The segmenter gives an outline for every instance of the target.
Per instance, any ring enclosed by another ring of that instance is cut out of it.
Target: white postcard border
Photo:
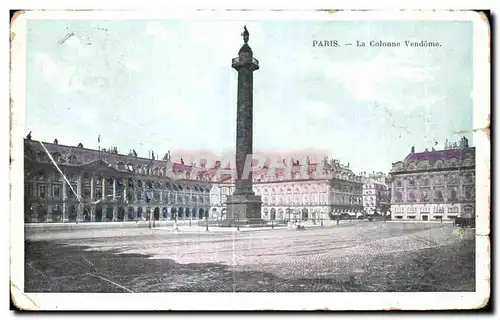
[[[477,130],[472,134],[476,150],[476,212],[478,212],[476,227],[476,292],[456,293],[252,293],[143,293],[139,294],[59,293],[22,293],[24,285],[24,234],[23,213],[23,140],[25,123],[26,53],[26,19],[100,19],[157,19],[161,18],[247,20],[274,19],[300,19],[349,20],[355,18],[382,20],[426,19],[433,20],[468,20],[474,23],[474,90],[472,94],[474,102],[474,128],[484,128],[489,125],[490,101],[489,25],[485,18],[479,14],[471,12],[379,11],[337,11],[332,14],[328,12],[270,11],[256,12],[226,11],[170,12],[166,14],[143,11],[58,11],[32,11],[18,16],[12,26],[12,57],[11,93],[12,97],[11,164],[11,184],[10,223],[11,243],[11,286],[13,295],[18,305],[30,309],[57,310],[260,310],[264,309],[285,310],[310,310],[317,309],[340,310],[369,310],[392,309],[414,310],[423,309],[457,309],[478,307],[484,305],[490,294],[489,284],[490,248],[489,242],[490,222],[490,141],[484,130]],[[193,295],[198,295],[194,304]]]

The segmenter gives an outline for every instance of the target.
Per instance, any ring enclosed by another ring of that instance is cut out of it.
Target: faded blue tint
[[[350,163],[354,171],[388,171],[392,163],[405,157],[413,144],[418,152],[446,139],[460,140],[453,132],[472,129],[472,24],[468,22],[327,22],[268,21],[258,22],[149,21],[79,21],[29,20],[28,25],[27,82],[27,115],[26,132],[32,131],[33,138],[51,142],[57,138],[61,144],[75,145],[81,142],[85,147],[97,148],[97,136],[101,134],[101,147],[117,146],[122,154],[134,149],[142,156],[148,156],[148,149],[163,154],[168,150],[206,148],[216,151],[233,150],[235,142],[235,118],[237,73],[229,67],[243,42],[240,34],[242,25],[246,23],[250,33],[250,45],[260,63],[260,70],[254,73],[254,150],[295,150],[313,148],[327,150],[329,155]],[[393,41],[417,40],[440,41],[440,48],[401,48],[355,47],[356,40],[368,42],[372,40]],[[312,46],[314,41],[335,40],[353,45],[336,48]]]

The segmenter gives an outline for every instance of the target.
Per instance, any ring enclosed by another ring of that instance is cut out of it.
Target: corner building
[[[392,181],[391,216],[392,220],[420,220],[424,221],[435,220],[452,220],[457,218],[474,219],[475,215],[475,147],[469,147],[467,139],[463,137],[459,146],[448,147],[443,150],[427,150],[416,154],[413,147],[411,153],[402,161],[394,163],[391,171]]]

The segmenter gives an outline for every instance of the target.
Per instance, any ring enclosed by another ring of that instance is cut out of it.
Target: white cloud
[[[51,57],[46,54],[41,53],[36,56],[36,66],[46,82],[51,83],[55,87],[62,93],[66,93],[70,91],[80,91],[83,89],[83,85],[81,79],[77,76],[76,71],[76,67],[72,66],[63,66],[58,64],[51,59]]]
[[[140,70],[140,66],[138,62],[135,60],[126,60],[124,63],[124,67],[130,70],[134,71],[138,71]]]
[[[393,108],[409,109],[423,106],[433,104],[440,100],[441,98],[430,93],[426,85],[428,80],[432,79],[431,74],[432,70],[425,62],[417,63],[411,56],[400,53],[397,55],[389,51],[374,58],[366,61],[346,62],[345,61],[332,63],[326,70],[327,76],[342,84],[352,97],[358,100],[365,101],[374,101]]]
[[[150,35],[159,40],[164,40],[168,39],[168,32],[160,22],[148,22],[146,26],[146,33]]]
[[[54,87],[59,93],[66,94],[74,92],[82,94],[96,93],[102,90],[107,84],[104,78],[96,76],[90,73],[85,74],[84,70],[78,70],[75,66],[59,63],[45,53],[40,53],[35,56],[35,65],[37,69],[46,83]]]
[[[307,103],[303,108],[307,116],[315,120],[322,120],[326,118],[330,113],[332,107],[326,103],[314,101],[314,102]]]
[[[92,110],[86,109],[84,109],[80,111],[80,117],[83,122],[89,125],[93,125],[94,124],[95,116],[94,112]]]
[[[288,114],[272,108],[263,108],[258,110],[254,115],[254,130],[256,137],[259,141],[265,140],[267,145],[271,144],[279,152],[286,150],[303,150],[312,147],[316,149],[332,150],[335,152],[340,147],[344,140],[344,134],[334,127],[328,124],[326,114],[330,112],[330,106],[321,102],[312,102],[305,105],[304,109],[305,113],[301,112],[299,117],[296,113]],[[331,137],[335,137],[334,141]]]
[[[200,124],[202,117],[201,110],[198,106],[185,103],[178,100],[170,99],[157,99],[153,104],[153,109],[157,112],[168,121],[172,124],[178,126],[182,128],[193,128],[199,124]]]
[[[76,35],[71,37],[67,40],[65,42],[66,45],[74,49],[81,51],[85,51],[87,44],[89,44],[91,43],[89,39],[84,43],[80,37]]]

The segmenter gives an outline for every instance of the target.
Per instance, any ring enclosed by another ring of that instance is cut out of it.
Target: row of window
[[[136,187],[141,188],[145,187],[178,191],[192,191],[206,193],[210,192],[210,187],[198,185],[184,185],[166,182],[167,183],[162,182],[145,180],[137,180],[130,178],[124,178],[114,179],[110,177],[105,179],[104,187],[113,188],[114,181],[116,181],[116,187],[122,187],[126,186],[130,187],[134,187],[134,180],[136,183]],[[51,182],[63,182],[63,179],[59,173],[51,173]],[[82,180],[82,186],[91,186],[91,179],[84,174]],[[68,180],[71,184],[78,184],[78,176],[67,176]],[[103,179],[99,177],[94,177],[94,186],[102,186]],[[37,181],[48,183],[45,173],[42,170],[39,174],[41,178]]]
[[[45,198],[50,196],[54,199],[62,199],[62,195],[63,189],[62,184],[56,184],[52,185],[52,191],[50,194],[47,185],[43,184],[38,184],[37,189],[36,196],[33,191],[33,186],[30,184],[26,186],[26,196],[31,199],[34,195],[39,198]],[[66,188],[66,197],[71,199],[76,197],[75,193],[77,192],[77,185],[72,185],[73,190],[69,187]],[[100,197],[102,193],[101,192],[100,188],[96,188],[96,196]],[[90,196],[90,189],[84,189],[84,195]]]
[[[405,201],[410,202],[418,202],[416,201],[425,202],[435,201],[440,202],[445,201],[443,190],[440,189],[434,190],[431,197],[431,189],[421,189],[419,190],[408,190],[405,197],[402,191],[398,190],[394,191],[394,200],[396,203]],[[457,188],[448,189],[448,193],[446,199],[448,201],[470,200],[474,199],[475,195],[475,190],[474,186],[463,186],[461,195],[458,194]]]
[[[259,195],[280,194],[304,194],[308,193],[312,194],[317,193],[321,193],[327,191],[327,189],[319,187],[317,190],[315,187],[309,189],[305,186],[300,188],[281,188],[277,189],[271,188],[272,189],[263,188],[265,189],[258,188],[254,188],[254,192]],[[341,192],[349,194],[362,194],[362,189],[357,189],[353,188],[343,187],[334,188],[332,187],[330,192]],[[230,194],[234,191],[234,187],[217,187],[212,189],[212,194]]]
[[[375,184],[367,184],[363,186],[363,189],[369,189],[382,190],[386,190],[389,188],[385,185]]]
[[[185,195],[169,193],[160,193],[156,191],[151,192],[145,191],[137,191],[137,199],[143,202],[147,202],[151,200],[155,201],[159,201],[173,203],[209,203],[209,199],[208,196]],[[132,201],[131,193],[127,195],[128,200]]]
[[[415,213],[420,212],[421,214],[424,213],[430,213],[431,211],[434,213],[445,213],[445,210],[449,213],[459,213],[459,207],[457,206],[451,206],[453,207],[448,207],[447,210],[443,207],[435,207],[431,209],[427,207],[418,208],[412,207],[408,207],[407,210],[408,213]],[[405,213],[405,208],[395,208],[394,212],[397,213]]]
[[[434,220],[449,219],[456,219],[457,215],[445,215],[447,216],[441,215],[434,215],[430,218],[432,219],[429,219],[429,217],[422,217],[421,220]],[[415,220],[418,218],[414,215],[410,215],[405,218],[411,220]],[[402,220],[404,217],[400,215],[398,215],[394,217],[396,218],[394,219]]]
[[[286,197],[276,197],[274,196],[270,197],[266,196],[262,197],[262,202],[265,204],[280,204],[293,203],[297,204],[302,203],[323,203],[323,204],[327,202],[327,198],[325,194],[322,194],[320,198],[317,194],[310,197],[306,194],[302,197],[299,196],[293,197],[290,195]],[[362,199],[360,198],[338,195],[331,198],[331,202],[339,204],[362,204]],[[212,203],[216,204],[219,203],[225,203],[227,199],[227,195],[220,195],[222,196],[215,195],[211,196]]]
[[[475,175],[471,173],[460,176],[456,174],[445,176],[441,175],[418,177],[414,178],[410,177],[406,179],[402,178],[396,179],[394,183],[396,187],[403,187],[406,180],[406,186],[430,186],[431,182],[434,185],[444,185],[445,183],[448,185],[459,185],[461,179],[463,184],[475,184]]]
[[[43,199],[47,197],[51,197],[56,200],[62,199],[62,191],[63,187],[62,184],[52,184],[52,193],[50,193],[46,184],[38,184],[36,196]],[[208,201],[208,196],[196,195],[183,195],[170,193],[170,197],[171,201],[187,202],[191,201],[195,202],[197,201],[201,202]],[[66,197],[70,199],[76,198],[77,186],[72,184],[72,188],[66,186]],[[168,193],[164,192],[152,191],[152,199],[158,200],[161,194],[163,201],[167,201]],[[102,191],[100,187],[94,187],[94,198],[99,200],[102,196]],[[29,183],[26,187],[26,196],[29,198],[33,197],[33,186]],[[91,188],[85,187],[84,186],[82,194],[84,198],[90,198],[91,194]],[[149,191],[137,191],[137,199],[146,199],[146,193]],[[128,189],[127,196],[127,200],[132,201],[133,191]],[[119,199],[123,194],[123,190],[116,190],[115,197]],[[113,197],[112,193],[105,196]]]

